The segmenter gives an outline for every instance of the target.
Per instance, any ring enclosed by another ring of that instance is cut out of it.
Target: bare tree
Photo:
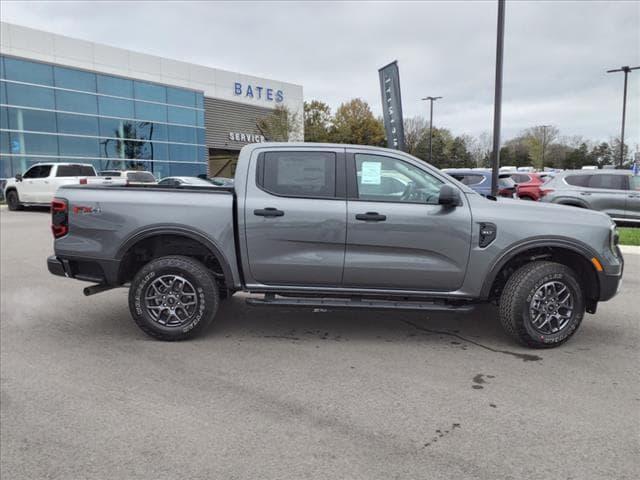
[[[404,120],[405,148],[407,153],[417,156],[419,144],[425,139],[429,132],[428,123],[426,119],[422,117],[417,116],[410,118]]]
[[[300,119],[297,112],[293,112],[286,107],[281,105],[276,107],[272,113],[264,117],[257,119],[256,124],[257,128],[267,141],[289,141],[298,140],[301,135]]]

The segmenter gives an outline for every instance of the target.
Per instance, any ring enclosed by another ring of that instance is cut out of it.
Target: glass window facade
[[[0,55],[0,178],[7,178],[26,171],[33,164],[46,161],[79,162],[92,164],[97,170],[116,169],[146,169],[159,178],[171,175],[197,175],[205,173],[208,159],[204,126],[204,96],[201,92],[61,66]]]

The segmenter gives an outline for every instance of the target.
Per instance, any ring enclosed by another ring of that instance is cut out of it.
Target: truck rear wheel
[[[129,293],[129,308],[134,321],[147,334],[158,339],[168,341],[183,340],[194,336],[203,331],[212,321],[217,311],[220,302],[218,288],[214,278],[204,265],[195,259],[183,256],[166,256],[151,261],[138,272],[132,281]]]
[[[22,210],[23,207],[20,202],[18,194],[16,190],[11,190],[7,192],[6,199],[9,211],[13,211]]]
[[[558,346],[568,340],[577,330],[583,318],[585,310],[585,302],[581,286],[574,272],[566,266],[558,263],[546,261],[537,261],[525,265],[512,274],[504,288],[499,303],[499,318],[505,330],[523,345],[533,348],[549,348]]]

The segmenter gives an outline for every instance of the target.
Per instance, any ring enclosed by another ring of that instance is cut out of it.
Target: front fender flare
[[[481,299],[488,299],[491,293],[491,288],[498,274],[509,261],[518,255],[530,249],[548,247],[563,248],[574,252],[582,256],[591,264],[591,259],[599,256],[596,251],[586,244],[578,240],[561,237],[545,237],[543,238],[533,238],[510,245],[492,264],[482,286],[481,295]]]

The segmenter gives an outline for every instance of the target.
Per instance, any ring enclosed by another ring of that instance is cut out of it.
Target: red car
[[[516,191],[517,197],[524,200],[538,201],[541,197],[541,188],[544,183],[552,177],[548,173],[543,172],[539,173],[530,173],[518,172],[511,174],[511,178],[517,183]]]

